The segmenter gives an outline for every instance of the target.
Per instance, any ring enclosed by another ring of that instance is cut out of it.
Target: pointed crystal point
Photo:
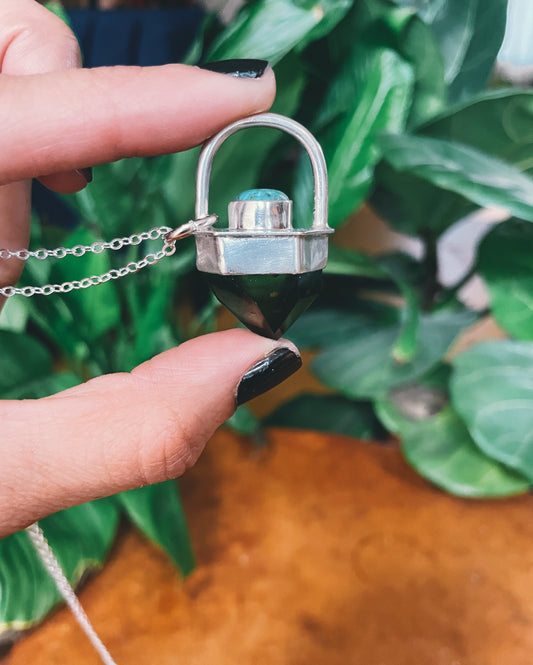
[[[222,275],[211,273],[205,273],[211,288],[218,299],[225,306],[245,325],[252,331],[269,338],[278,339],[311,304],[320,292],[322,280],[322,270],[299,274],[267,275]]]

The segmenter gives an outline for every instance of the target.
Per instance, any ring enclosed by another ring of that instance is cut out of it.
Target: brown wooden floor
[[[494,502],[467,502],[451,498],[426,484],[407,467],[396,450],[316,434],[273,431],[271,447],[259,454],[227,432],[217,434],[197,467],[187,474],[182,486],[200,566],[183,584],[163,555],[131,531],[122,539],[105,571],[86,585],[80,598],[119,665],[531,665],[533,657],[533,497]],[[67,612],[62,610],[17,646],[5,660],[6,665],[97,665],[99,661]]]

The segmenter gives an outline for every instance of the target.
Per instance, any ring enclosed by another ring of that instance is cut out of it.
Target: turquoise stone
[[[265,275],[222,275],[211,273],[204,273],[217,299],[225,306],[247,327],[252,331],[266,337],[278,339],[312,303],[320,292],[322,283],[322,270],[299,274]]]
[[[243,192],[236,197],[236,200],[241,201],[287,201],[289,200],[288,196],[281,191],[273,189],[251,189]]]

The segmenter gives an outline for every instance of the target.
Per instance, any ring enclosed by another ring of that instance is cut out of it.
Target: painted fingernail
[[[282,347],[275,350],[263,359],[257,362],[243,377],[238,387],[236,398],[236,404],[240,405],[269,390],[276,386],[293,374],[302,366],[302,358],[291,349]]]
[[[198,66],[202,69],[225,74],[241,78],[251,78],[253,79],[260,78],[264,73],[269,64],[268,61],[256,59],[230,59],[226,60],[205,63]]]
[[[92,167],[88,167],[86,168],[76,169],[76,173],[80,174],[86,181],[87,183],[91,183],[93,179],[93,174]]]

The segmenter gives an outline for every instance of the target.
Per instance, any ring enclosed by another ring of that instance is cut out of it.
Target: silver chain
[[[175,242],[207,227],[215,223],[218,219],[216,215],[209,215],[201,219],[190,221],[175,229],[165,226],[155,227],[147,231],[120,238],[116,238],[108,242],[98,241],[90,245],[77,245],[71,248],[60,247],[53,249],[46,249],[42,248],[32,251],[25,249],[16,250],[0,249],[0,260],[17,259],[25,261],[31,258],[42,260],[49,258],[61,259],[70,256],[80,257],[87,253],[98,254],[106,250],[117,251],[126,246],[134,246],[148,240],[156,240],[163,237],[164,245],[159,251],[145,255],[142,259],[131,262],[120,268],[110,270],[102,274],[89,276],[79,280],[67,281],[62,283],[37,286],[16,287],[12,286],[0,287],[0,295],[8,298],[18,294],[28,298],[37,295],[51,295],[55,293],[67,293],[74,290],[84,289],[114,280],[136,272],[150,265],[154,265],[163,258],[174,254],[176,250]]]
[[[111,656],[94,629],[59,563],[44,534],[39,524],[35,523],[26,528],[26,532],[43,564],[53,580],[59,592],[69,607],[71,611],[81,628],[85,633],[99,655],[105,665],[117,665]]]

